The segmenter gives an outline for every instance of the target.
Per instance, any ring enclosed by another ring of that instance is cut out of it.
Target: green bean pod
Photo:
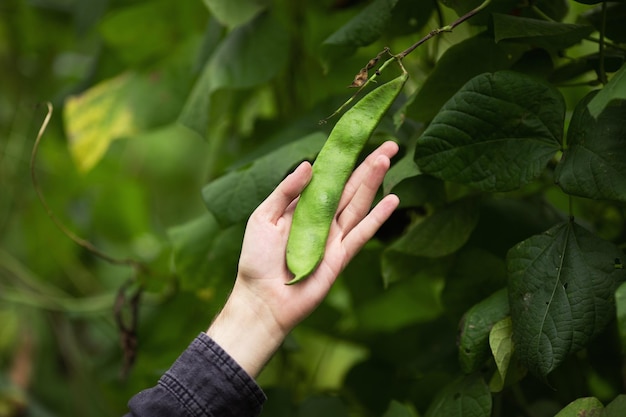
[[[323,258],[330,227],[346,183],[354,168],[357,159],[369,138],[382,118],[402,89],[409,75],[403,74],[371,91],[341,116],[313,164],[311,180],[302,193],[295,209],[287,245],[286,258],[288,268],[295,277],[286,284],[293,284],[305,278],[313,272]]]

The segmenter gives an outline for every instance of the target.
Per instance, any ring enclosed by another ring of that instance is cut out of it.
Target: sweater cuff
[[[236,362],[233,358],[205,333],[201,333],[189,346],[166,373],[160,378],[159,385],[174,396],[185,410],[192,416],[258,416],[267,397],[257,384]]]

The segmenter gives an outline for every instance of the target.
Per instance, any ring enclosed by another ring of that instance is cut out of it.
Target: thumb
[[[311,179],[312,171],[311,165],[308,161],[304,161],[290,174],[285,178],[257,209],[258,214],[266,216],[274,223],[283,215],[287,208],[298,196],[306,186]]]

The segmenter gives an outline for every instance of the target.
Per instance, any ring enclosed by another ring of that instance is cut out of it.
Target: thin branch
[[[491,0],[485,0],[482,4],[460,17],[452,23],[446,26],[441,27],[433,30],[417,42],[396,56],[400,60],[402,59],[412,52],[418,47],[430,39],[444,32],[449,32],[453,31],[456,27],[480,12],[482,10],[490,4]]]
[[[330,115],[320,121],[319,124],[326,123],[329,119],[342,112],[359,94],[370,82],[375,82],[375,80],[390,63],[395,61],[399,64],[402,71],[406,74],[407,72],[402,63],[402,59],[412,52],[418,47],[430,39],[444,32],[451,32],[458,26],[478,13],[490,4],[491,0],[485,0],[481,5],[462,16],[450,24],[433,30],[417,42],[402,52],[396,55],[392,55],[392,57],[383,63],[371,78],[367,78],[367,70],[371,69],[381,56],[386,52],[390,53],[387,47],[367,64],[367,66],[360,70],[352,84],[351,87],[360,87],[352,96]]]
[[[38,150],[41,139],[47,127],[52,116],[53,110],[52,103],[46,103],[48,111],[46,116],[40,128],[35,142],[32,151],[30,163],[30,171],[33,185],[40,201],[46,211],[47,214],[60,230],[64,234],[78,245],[111,264],[131,266],[138,271],[144,269],[144,266],[138,261],[131,259],[118,259],[110,256],[101,251],[90,242],[78,236],[66,227],[63,223],[54,213],[49,206],[44,196],[37,177],[35,167],[35,163]]]
[[[359,94],[366,86],[373,82],[376,82],[377,78],[388,65],[394,61],[398,63],[403,73],[406,74],[407,72],[400,60],[395,56],[391,55],[393,56],[383,63],[375,72],[371,77],[364,79],[363,83],[353,95],[336,110],[330,115],[320,121],[319,124],[323,124],[327,122],[327,120],[342,112]],[[385,52],[389,53],[389,49],[386,47],[382,52],[378,54],[376,60]]]
[[[124,356],[124,362],[121,372],[122,378],[126,378],[135,361],[137,350],[137,340],[138,310],[143,287],[139,287],[129,299],[126,295],[126,290],[130,283],[137,281],[140,273],[144,272],[147,268],[143,263],[132,259],[119,259],[108,255],[97,248],[90,242],[78,236],[65,226],[48,205],[38,181],[35,168],[36,157],[41,139],[50,121],[53,111],[52,103],[47,102],[48,112],[40,128],[32,150],[30,165],[31,178],[39,199],[51,219],[60,230],[76,244],[109,263],[122,266],[130,266],[133,270],[133,278],[121,287],[116,298],[114,308],[114,315],[120,334],[120,340]],[[122,317],[122,311],[127,304],[130,309],[130,316],[129,323],[125,323]]]

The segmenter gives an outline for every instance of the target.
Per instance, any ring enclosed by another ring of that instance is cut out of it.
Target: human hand
[[[244,237],[236,282],[223,311],[219,314],[208,333],[252,375],[256,374],[292,328],[314,310],[327,294],[339,273],[388,218],[400,202],[396,195],[387,195],[370,211],[372,202],[390,165],[390,159],[398,152],[398,146],[393,142],[385,142],[367,157],[353,173],[346,184],[330,229],[324,257],[315,271],[306,279],[294,285],[284,285],[294,277],[287,268],[285,258],[286,247],[293,213],[298,196],[311,178],[311,165],[307,162],[302,163],[294,172],[287,176],[249,218]],[[242,338],[248,339],[249,343],[242,342]],[[249,340],[257,335],[259,340]]]

